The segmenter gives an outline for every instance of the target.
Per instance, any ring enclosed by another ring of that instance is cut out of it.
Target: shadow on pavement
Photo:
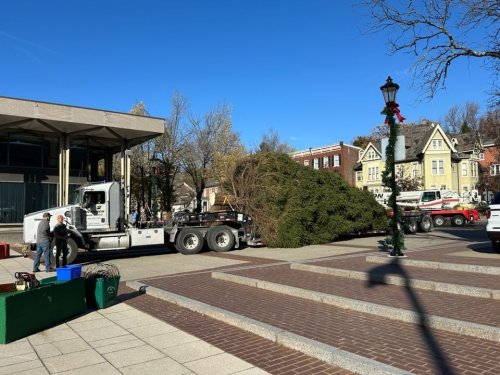
[[[77,257],[73,263],[84,264],[89,264],[100,263],[115,259],[132,258],[157,255],[173,254],[178,252],[174,249],[163,247],[152,247],[147,249],[115,250],[104,250],[96,251],[80,252]]]
[[[454,373],[448,364],[448,361],[445,354],[437,341],[434,337],[427,323],[428,323],[426,312],[423,307],[413,289],[410,285],[410,278],[400,263],[398,258],[394,258],[391,263],[382,265],[372,268],[369,272],[368,287],[387,286],[384,282],[385,276],[394,275],[404,278],[405,282],[405,286],[404,287],[415,312],[419,314],[419,324],[422,336],[434,361],[436,367],[439,371],[439,374],[453,375]],[[402,348],[394,348],[396,351]],[[384,278],[381,281],[380,277]]]

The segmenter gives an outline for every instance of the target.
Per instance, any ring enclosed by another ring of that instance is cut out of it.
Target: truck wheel
[[[432,221],[430,217],[428,216],[423,216],[419,224],[419,228],[421,232],[425,232],[426,233],[431,231],[432,227]]]
[[[204,243],[202,234],[196,229],[187,228],[189,229],[182,229],[178,235],[176,241],[176,249],[181,253],[185,255],[190,255],[197,254],[202,248]]]
[[[434,225],[438,227],[443,226],[445,222],[445,218],[441,215],[438,215],[434,217]]]
[[[405,224],[404,229],[405,227],[405,232],[409,234],[415,234],[417,231],[417,225],[416,221],[412,220],[409,221],[409,222]]]
[[[71,264],[76,258],[78,253],[78,247],[75,241],[71,238],[70,237],[67,241],[68,254],[67,257],[67,264]],[[56,263],[56,249],[55,242],[54,240],[51,244],[51,250],[52,248],[51,257],[51,262],[53,267],[55,267]],[[61,256],[59,263],[60,264],[62,265],[62,253]]]
[[[210,229],[207,235],[207,240],[208,246],[212,251],[221,252],[225,252],[231,250],[234,245],[235,241],[234,236],[230,228],[224,225]]]
[[[459,214],[455,215],[454,215],[451,220],[452,225],[457,226],[463,226],[465,223],[465,219],[463,215],[457,215]]]

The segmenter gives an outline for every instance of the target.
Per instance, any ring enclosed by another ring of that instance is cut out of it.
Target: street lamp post
[[[153,154],[153,156],[150,160],[151,164],[151,179],[152,177],[151,184],[151,193],[153,202],[152,203],[152,207],[153,225],[156,226],[157,222],[157,214],[158,210],[157,199],[157,180],[159,172],[159,169],[158,164],[160,160]]]
[[[392,215],[390,219],[390,226],[392,233],[392,243],[393,249],[389,256],[404,256],[402,250],[404,247],[404,238],[400,224],[400,214],[396,199],[399,192],[396,178],[395,151],[398,132],[398,125],[394,119],[395,114],[399,114],[399,110],[396,101],[396,95],[400,86],[393,82],[391,77],[388,77],[386,83],[380,87],[385,101],[386,105],[382,113],[386,115],[386,123],[389,125],[390,131],[388,144],[386,148],[386,168],[382,175],[382,179],[385,185],[391,189],[391,194],[389,198],[389,205],[392,210]]]

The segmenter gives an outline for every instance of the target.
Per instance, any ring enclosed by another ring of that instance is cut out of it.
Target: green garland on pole
[[[399,127],[401,126],[395,122],[393,109],[386,106],[381,113],[382,114],[386,115],[386,122],[389,126],[390,130],[388,144],[386,148],[386,165],[385,169],[382,173],[382,181],[385,186],[391,189],[391,194],[388,201],[388,205],[392,208],[393,214],[390,219],[390,227],[392,234],[392,238],[386,239],[386,242],[392,244],[393,248],[394,248],[393,255],[403,255],[400,251],[404,249],[404,235],[399,224],[401,221],[401,214],[396,202],[396,199],[399,194],[400,190],[397,184],[395,168],[395,151]]]

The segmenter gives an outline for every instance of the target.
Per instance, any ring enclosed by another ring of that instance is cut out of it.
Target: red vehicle
[[[470,223],[480,220],[479,212],[475,209],[464,209],[460,210],[456,209],[443,209],[441,210],[431,210],[427,211],[431,214],[433,220],[434,226],[442,226],[445,224],[446,220],[450,220],[451,224],[455,226],[462,226],[466,223]]]

